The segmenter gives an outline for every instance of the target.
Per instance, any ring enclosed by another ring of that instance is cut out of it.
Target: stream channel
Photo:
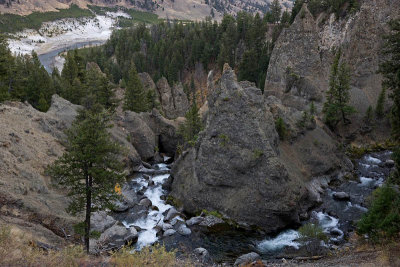
[[[166,202],[171,181],[169,172],[172,163],[170,158],[164,157],[165,162],[152,165],[152,168],[144,168],[124,186],[123,192],[140,205],[136,204],[127,209],[122,208],[120,212],[114,213],[114,217],[128,227],[134,227],[138,230],[139,236],[135,248],[139,249],[157,242],[164,244],[169,249],[177,249],[179,253],[190,252],[199,247],[207,249],[213,261],[231,263],[239,256],[251,252],[257,252],[265,259],[282,258],[298,250],[301,246],[297,240],[299,235],[296,229],[287,229],[274,236],[267,236],[260,231],[249,231],[225,227],[217,221],[212,223],[204,216],[200,217],[188,218],[176,208]],[[357,178],[352,180],[334,179],[325,186],[325,191],[322,195],[322,204],[309,212],[309,218],[302,223],[317,223],[323,230],[329,239],[323,246],[328,249],[333,249],[345,244],[349,233],[355,230],[355,223],[367,211],[366,204],[367,199],[375,189],[383,184],[393,167],[390,150],[366,155],[355,162],[355,171]],[[213,223],[213,227],[206,227]]]

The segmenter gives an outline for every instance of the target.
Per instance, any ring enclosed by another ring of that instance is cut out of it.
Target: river
[[[38,55],[40,61],[46,70],[46,71],[50,73],[53,71],[54,67],[58,67],[61,71],[63,63],[64,62],[59,55],[64,52],[89,46],[95,46],[104,44],[106,41],[102,40],[100,41],[89,41],[74,43],[70,45],[42,54]]]
[[[207,248],[214,262],[220,262],[232,263],[238,256],[251,252],[258,252],[264,259],[273,260],[277,258],[303,256],[302,247],[298,240],[299,234],[296,229],[287,229],[275,236],[267,236],[261,231],[249,231],[233,228],[226,228],[215,231],[200,225],[189,224],[189,218],[179,211],[168,219],[170,210],[174,211],[174,207],[166,203],[168,183],[170,164],[154,164],[154,170],[145,169],[131,180],[128,185],[131,191],[136,197],[138,202],[148,198],[152,204],[146,208],[136,205],[132,208],[124,212],[115,214],[115,218],[120,221],[127,227],[134,227],[139,230],[139,240],[135,248],[139,249],[144,246],[159,242],[163,243],[168,249],[178,249],[178,252],[189,252],[199,247]],[[347,180],[341,177],[332,180],[325,188],[325,192],[322,196],[323,203],[309,212],[309,219],[305,220],[302,224],[311,223],[318,224],[327,236],[328,240],[322,247],[325,252],[347,244],[348,235],[355,230],[356,223],[367,210],[366,205],[366,200],[376,188],[382,185],[392,169],[392,165],[388,164],[391,156],[390,150],[366,155],[355,162],[355,175],[354,179]],[[349,197],[339,198],[334,195],[339,192]]]

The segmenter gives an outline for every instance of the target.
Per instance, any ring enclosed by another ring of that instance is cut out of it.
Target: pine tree
[[[1,102],[10,98],[10,85],[11,81],[10,72],[10,67],[13,65],[11,53],[8,47],[6,40],[3,35],[0,35],[0,102]]]
[[[386,89],[387,88],[383,87],[380,94],[379,95],[376,106],[375,112],[378,118],[379,118],[383,117],[384,113],[384,106],[386,98]]]
[[[126,85],[124,108],[126,110],[130,110],[136,112],[145,112],[149,109],[147,101],[146,93],[141,82],[135,66],[132,62],[131,69],[129,75]]]
[[[274,24],[279,23],[281,16],[281,11],[282,9],[278,0],[274,0],[271,5],[270,8],[272,16],[272,20]]]
[[[341,50],[339,50],[336,55],[333,63],[331,67],[331,71],[329,85],[329,89],[326,94],[326,101],[323,108],[325,122],[332,128],[335,128],[341,120],[346,124],[351,122],[347,119],[347,115],[354,113],[355,109],[347,103],[350,101],[350,70],[345,62],[340,62],[341,54]]]
[[[316,109],[314,101],[313,100],[310,104],[310,112],[311,116],[315,115],[316,113]]]
[[[185,142],[191,145],[194,145],[197,140],[198,134],[202,129],[203,127],[199,113],[199,110],[194,96],[192,101],[192,105],[188,112],[186,113],[185,118],[186,119],[184,123],[180,125],[178,132],[183,138]]]
[[[381,64],[379,70],[382,74],[384,78],[382,88],[387,88],[392,91],[390,96],[393,101],[393,105],[391,111],[392,134],[394,139],[397,143],[400,143],[400,60],[399,62],[400,54],[400,19],[390,21],[389,25],[391,30],[391,34],[385,37],[385,44],[383,54],[388,58],[385,62]],[[396,164],[396,171],[393,175],[393,180],[400,185],[400,146],[397,146],[393,154],[393,158]]]
[[[282,118],[280,116],[275,122],[275,127],[280,139],[280,140],[284,140],[286,137],[287,133],[287,129],[285,124]]]
[[[65,186],[68,190],[68,196],[72,199],[67,210],[73,215],[85,211],[85,232],[84,239],[87,252],[89,252],[90,223],[91,213],[96,209],[101,209],[112,208],[112,204],[118,197],[113,190],[116,184],[121,184],[123,180],[122,167],[117,157],[121,150],[119,145],[111,141],[111,137],[107,129],[111,127],[109,120],[109,115],[102,109],[100,105],[96,105],[90,110],[84,109],[80,110],[77,118],[70,129],[66,132],[67,138],[66,152],[48,168],[48,172],[60,185]]]
[[[74,57],[71,53],[68,53],[66,57],[66,61],[65,62],[64,67],[61,73],[61,76],[64,81],[65,82],[69,84],[67,85],[72,85],[73,81],[78,77],[78,67]]]
[[[49,106],[49,105],[46,100],[43,93],[40,93],[40,95],[37,107],[38,110],[44,112],[48,110]]]
[[[372,106],[369,106],[366,112],[365,119],[365,123],[368,125],[370,125],[373,119],[374,113],[373,115],[373,110]]]
[[[86,87],[88,94],[92,94],[95,98],[95,102],[100,104],[104,106],[105,108],[113,110],[116,106],[116,101],[115,96],[112,85],[106,75],[94,68],[90,68],[87,72],[86,77]]]

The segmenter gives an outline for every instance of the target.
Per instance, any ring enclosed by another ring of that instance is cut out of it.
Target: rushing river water
[[[105,43],[105,41],[94,41],[90,42],[82,42],[76,43],[57,49],[51,51],[47,53],[38,55],[40,61],[46,70],[47,72],[51,73],[53,70],[56,65],[57,67],[57,60],[56,60],[60,53],[71,50],[82,48],[88,46],[94,46],[101,45]]]
[[[131,192],[136,196],[138,202],[144,199],[149,199],[152,203],[145,207],[137,204],[126,212],[117,214],[116,218],[122,222],[126,227],[135,227],[139,233],[139,238],[136,246],[136,250],[159,241],[163,243],[168,249],[177,249],[182,252],[189,252],[199,247],[206,248],[215,262],[231,262],[242,254],[254,251],[262,255],[264,259],[272,259],[287,255],[288,251],[295,251],[301,247],[298,241],[299,234],[296,229],[288,229],[273,237],[266,237],[263,233],[234,229],[227,229],[219,231],[206,231],[201,227],[194,225],[189,226],[184,214],[166,219],[173,207],[165,202],[168,192],[162,188],[168,182],[170,166],[165,163],[153,165],[153,170],[145,168],[143,173],[137,175],[129,184]],[[392,167],[388,162],[391,156],[391,151],[368,154],[356,162],[355,170],[358,178],[354,180],[346,180],[334,179],[326,189],[322,197],[323,202],[320,206],[309,212],[310,218],[302,223],[310,222],[320,225],[330,240],[324,245],[328,249],[345,243],[348,233],[355,230],[355,223],[367,210],[365,203],[366,198],[371,195],[372,191],[383,184]],[[333,197],[338,191],[349,196],[341,199]]]

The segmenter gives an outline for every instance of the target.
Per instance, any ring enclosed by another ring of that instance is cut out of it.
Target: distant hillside
[[[212,16],[217,19],[221,17],[225,13],[235,14],[240,11],[246,11],[254,13],[259,12],[263,13],[268,10],[268,6],[272,0],[44,0],[0,0],[0,13],[10,13],[22,15],[27,15],[36,11],[40,12],[55,11],[58,9],[67,9],[72,3],[84,8],[88,5],[111,6],[120,6],[129,7],[152,12],[157,14],[163,18],[197,20],[202,19],[208,16]],[[283,8],[291,8],[293,0],[280,0]]]

